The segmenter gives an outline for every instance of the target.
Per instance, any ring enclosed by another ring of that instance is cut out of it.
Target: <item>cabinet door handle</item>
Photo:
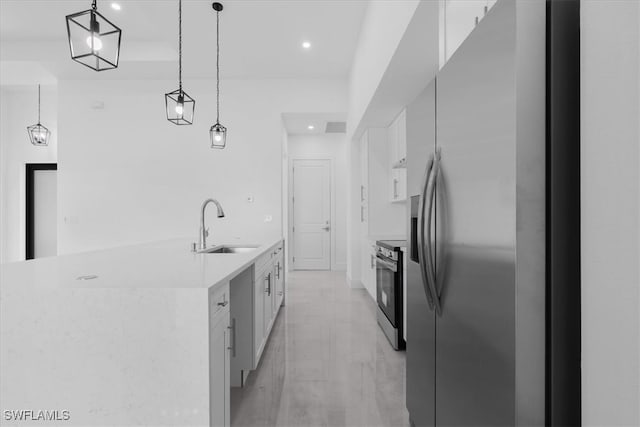
[[[266,294],[271,295],[271,273],[269,273],[266,278],[267,287],[265,289],[265,293],[268,293]]]
[[[398,185],[398,181],[399,180],[395,179],[393,181],[393,195],[394,199],[397,199],[398,197],[398,188],[397,190]]]
[[[365,199],[364,194],[364,185],[361,185],[361,189],[360,187],[361,193],[361,202],[364,202]]]
[[[228,327],[231,333],[230,336],[231,343],[227,350],[231,350],[232,356],[232,357],[236,357],[236,333],[235,322],[235,318],[231,318],[230,324]]]
[[[375,257],[372,253],[371,256],[371,269],[375,268]]]
[[[226,301],[220,302],[218,302],[217,305],[222,307],[226,307],[228,305],[228,301],[224,300]]]

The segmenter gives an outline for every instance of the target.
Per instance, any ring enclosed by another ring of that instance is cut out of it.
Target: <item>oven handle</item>
[[[390,270],[394,272],[395,274],[397,271],[397,263],[385,260],[378,256],[376,256],[376,259],[377,263]]]

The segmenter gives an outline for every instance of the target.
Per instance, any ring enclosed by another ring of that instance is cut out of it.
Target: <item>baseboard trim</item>
[[[347,264],[341,263],[337,263],[332,266],[332,271],[346,271],[347,269]]]
[[[348,281],[349,283],[349,287],[353,289],[364,289],[364,286],[362,282],[358,280],[353,280],[349,279]]]

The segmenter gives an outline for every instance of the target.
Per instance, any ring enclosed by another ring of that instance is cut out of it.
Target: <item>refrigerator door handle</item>
[[[427,165],[419,199],[417,241],[419,266],[422,278],[422,283],[429,307],[432,311],[435,308],[432,294],[430,289],[429,278],[427,267],[427,258],[425,252],[425,205],[427,201],[430,179],[433,167],[433,154],[429,159]]]
[[[434,263],[435,263],[432,251],[431,232],[432,224],[435,217],[434,213],[435,207],[436,185],[440,172],[440,152],[439,149],[436,153],[431,174],[432,178],[427,189],[427,194],[428,202],[426,227],[426,244],[425,242],[426,255],[425,253],[427,273],[429,280],[429,286],[436,312],[440,316],[442,313],[441,302],[436,287],[436,275]]]

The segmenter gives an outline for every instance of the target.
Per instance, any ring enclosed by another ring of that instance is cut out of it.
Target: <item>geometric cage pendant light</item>
[[[48,146],[49,140],[51,133],[46,127],[41,124],[40,119],[40,85],[38,85],[38,120],[37,124],[29,126],[27,128],[28,133],[31,143],[36,146]]]
[[[219,60],[220,56],[219,29],[219,14],[223,9],[223,4],[215,2],[211,5],[216,12],[216,90],[217,112],[216,123],[210,127],[210,134],[211,148],[220,149],[224,149],[226,145],[227,128],[221,124],[219,119],[220,115],[220,71]]]
[[[182,0],[179,0],[178,21],[178,41],[179,65],[178,69],[179,85],[178,89],[165,94],[165,104],[167,120],[177,125],[191,125],[193,121],[195,106],[195,100],[183,91],[182,80]]]
[[[121,30],[99,13],[97,9],[97,0],[92,0],[91,9],[66,16],[67,31],[72,59],[96,71],[102,71],[118,67],[121,37]]]

